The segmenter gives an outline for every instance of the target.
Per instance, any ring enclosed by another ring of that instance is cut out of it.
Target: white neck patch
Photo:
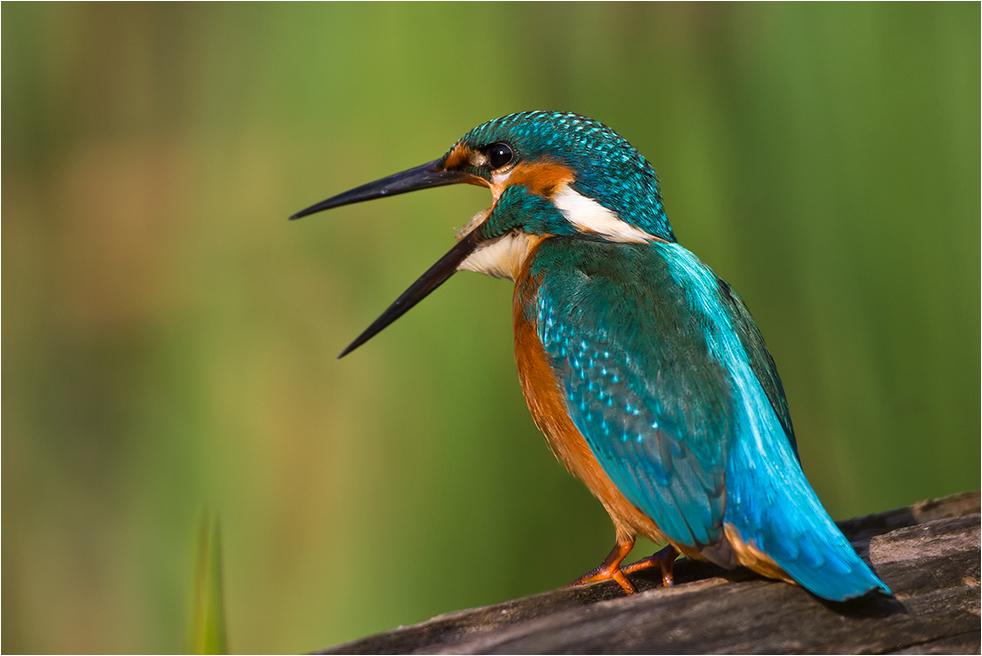
[[[604,207],[592,199],[586,197],[573,190],[567,185],[563,185],[550,199],[570,223],[577,227],[580,231],[600,235],[613,241],[637,243],[648,242],[660,239],[623,221],[612,211]]]
[[[567,220],[581,232],[598,235],[615,242],[644,243],[663,240],[633,226],[622,220],[612,211],[571,189],[567,184],[563,184],[549,199],[561,211]],[[466,270],[484,274],[496,278],[508,278],[515,281],[529,255],[543,237],[521,232],[512,232],[496,239],[482,243],[458,266],[458,270]],[[458,241],[475,229],[486,220],[491,209],[479,211],[457,234]],[[495,180],[492,188],[496,201],[503,188],[502,180]]]

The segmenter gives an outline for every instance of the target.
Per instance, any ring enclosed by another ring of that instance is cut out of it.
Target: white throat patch
[[[487,241],[481,244],[458,266],[458,270],[466,270],[484,274],[496,278],[508,278],[514,281],[531,251],[542,237],[523,233],[512,232],[494,240]],[[488,218],[491,209],[486,209],[477,213],[457,234],[458,241],[475,229]]]
[[[458,266],[458,270],[469,270],[496,278],[507,278],[514,281],[518,276],[523,265],[533,249],[543,237],[520,232],[511,232],[497,239],[484,242]]]

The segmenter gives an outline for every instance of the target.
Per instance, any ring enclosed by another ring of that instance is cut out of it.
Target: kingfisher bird
[[[615,546],[600,566],[575,580],[572,585],[613,579],[628,595],[636,591],[627,574],[646,568],[660,568],[664,586],[673,584],[672,565],[679,555],[731,569],[742,565],[767,577],[795,582],[821,598],[844,601],[876,590],[889,595],[891,591],[860,558],[826,512],[803,474],[786,397],[775,364],[747,307],[732,287],[677,242],[663,205],[658,179],[650,163],[622,137],[600,122],[570,112],[532,111],[503,116],[470,130],[440,158],[327,199],[289,217],[295,219],[338,206],[444,185],[467,183],[491,189],[492,207],[476,214],[457,234],[457,243],[405,291],[390,307],[339,355],[343,357],[389,325],[461,269],[514,280],[513,319],[516,365],[528,408],[554,454],[601,501],[615,527]],[[639,535],[668,547],[629,566],[621,566]]]

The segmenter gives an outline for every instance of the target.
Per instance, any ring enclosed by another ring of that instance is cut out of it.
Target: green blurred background
[[[453,230],[490,201],[486,190],[460,186],[358,205],[288,224],[286,216],[329,195],[437,157],[471,126],[525,108],[573,110],[605,122],[631,141],[655,165],[678,238],[739,290],[762,328],[787,388],[806,473],[835,519],[882,510],[980,486],[980,19],[980,4],[766,5],[2,4],[2,291],[3,295],[2,646],[3,652],[163,652],[181,650],[188,630],[198,521],[206,507],[221,517],[229,647],[244,652],[312,650],[446,612],[556,588],[599,563],[612,545],[613,529],[599,504],[555,462],[528,416],[513,366],[509,283],[463,273],[365,347],[340,362],[334,356],[453,242]]]

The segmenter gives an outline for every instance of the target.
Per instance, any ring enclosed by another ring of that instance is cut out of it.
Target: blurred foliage
[[[3,295],[2,612],[4,652],[173,652],[183,645],[194,560],[189,553],[201,507],[216,507],[222,516],[228,639],[247,652],[303,652],[468,606],[482,605],[560,586],[601,562],[614,535],[601,506],[553,460],[527,414],[510,353],[510,284],[463,273],[369,344],[340,362],[335,355],[453,242],[453,230],[489,201],[485,190],[453,187],[355,206],[289,224],[286,216],[331,194],[437,157],[466,130],[493,117],[534,107],[572,110],[608,123],[654,163],[679,240],[737,288],[759,322],[786,384],[806,473],[835,518],[882,510],[980,485],[980,314],[980,63],[980,4],[481,4],[2,4],[2,291]]]

